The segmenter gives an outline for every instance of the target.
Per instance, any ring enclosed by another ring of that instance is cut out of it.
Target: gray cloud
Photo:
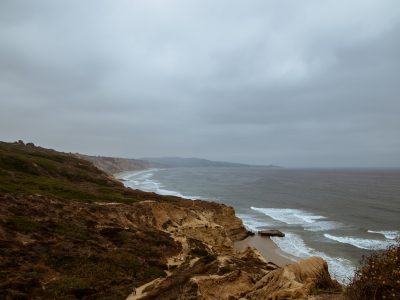
[[[129,157],[172,155],[189,156],[254,163],[273,163],[288,166],[400,166],[400,103],[399,99],[400,57],[400,6],[396,0],[318,1],[199,1],[24,1],[12,0],[0,2],[0,139],[12,141],[20,138],[46,146],[67,151]]]

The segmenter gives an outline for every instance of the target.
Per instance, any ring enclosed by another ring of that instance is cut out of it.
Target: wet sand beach
[[[256,235],[247,237],[247,238],[241,241],[235,242],[234,246],[237,251],[243,250],[247,247],[253,247],[257,249],[260,253],[267,261],[271,261],[279,266],[284,266],[288,264],[292,263],[298,260],[298,258],[284,252],[268,237],[263,237],[257,234]]]

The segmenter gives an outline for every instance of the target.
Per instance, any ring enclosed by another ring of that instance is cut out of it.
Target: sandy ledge
[[[256,248],[265,259],[274,263],[281,267],[295,262],[300,259],[287,253],[282,251],[269,237],[263,237],[257,234],[256,235],[247,237],[243,240],[235,242],[234,245],[235,250],[238,251],[244,250],[248,246]]]

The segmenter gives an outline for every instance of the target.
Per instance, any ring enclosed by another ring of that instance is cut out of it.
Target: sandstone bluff
[[[0,298],[11,299],[204,299],[333,299],[339,297],[340,287],[337,282],[331,279],[326,262],[316,256],[281,268],[265,259],[253,248],[248,248],[241,252],[234,251],[233,243],[244,238],[249,234],[231,207],[213,202],[184,200],[176,197],[164,196],[126,188],[119,182],[90,163],[72,155],[21,143],[0,143],[0,238],[2,250],[0,256]]]

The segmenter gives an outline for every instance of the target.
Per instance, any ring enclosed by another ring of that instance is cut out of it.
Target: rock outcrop
[[[173,203],[145,202],[141,204],[149,207],[154,218],[148,221],[158,229],[168,233],[176,242],[181,244],[181,251],[177,256],[170,258],[168,276],[155,281],[146,286],[139,295],[131,295],[127,300],[144,299],[202,299],[206,300],[223,299],[229,300],[234,299],[305,299],[316,291],[325,291],[336,290],[340,288],[337,282],[331,279],[326,262],[317,256],[291,264],[282,268],[271,262],[266,261],[256,249],[249,247],[237,254],[233,249],[233,242],[243,238],[249,234],[244,228],[241,220],[236,217],[232,208],[225,205],[201,201],[187,201],[183,203]]]
[[[258,231],[258,234],[262,236],[271,237],[275,236],[278,237],[284,237],[285,235],[284,233],[276,229],[272,229],[270,230],[266,230]]]
[[[332,280],[329,274],[327,264],[321,257],[311,257],[311,258],[299,261],[290,265],[272,271],[263,277],[260,281],[256,283],[252,291],[247,294],[247,299],[271,300],[274,299],[294,299],[303,298],[311,294],[315,290],[319,289],[324,290],[335,289],[340,288],[337,282]]]

